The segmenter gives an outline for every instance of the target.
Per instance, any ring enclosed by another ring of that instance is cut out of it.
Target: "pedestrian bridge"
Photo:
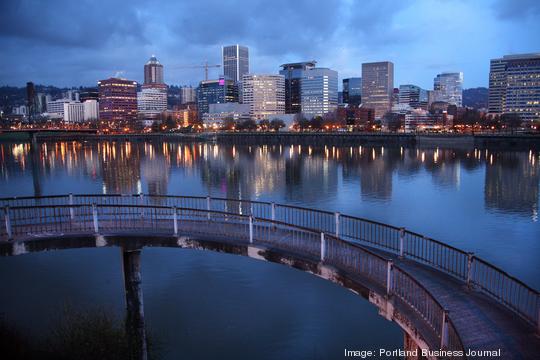
[[[406,347],[444,352],[429,354],[428,358],[466,358],[469,351],[480,352],[487,358],[497,358],[494,352],[500,351],[500,359],[537,359],[540,352],[540,299],[539,292],[491,264],[472,254],[405,229],[343,214],[265,202],[189,196],[109,195],[70,195],[0,199],[3,210],[4,223],[0,231],[0,255],[9,256],[49,250],[86,247],[119,246],[124,250],[124,265],[135,271],[134,281],[126,281],[128,316],[132,305],[142,314],[142,303],[130,301],[129,292],[141,298],[139,268],[127,253],[139,254],[143,246],[158,246],[203,249],[236,254],[287,265],[316,275],[339,284],[362,296],[378,307],[380,314],[402,327],[406,334]]]

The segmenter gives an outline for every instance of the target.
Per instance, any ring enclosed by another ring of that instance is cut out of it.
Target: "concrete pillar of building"
[[[124,280],[126,304],[126,331],[128,338],[131,354],[131,358],[141,360],[147,360],[147,345],[144,318],[143,297],[141,282],[141,274],[140,263],[141,249],[134,250],[122,249],[123,265]]]

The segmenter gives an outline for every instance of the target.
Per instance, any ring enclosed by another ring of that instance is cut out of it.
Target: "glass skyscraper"
[[[201,81],[197,90],[197,102],[199,114],[202,119],[202,114],[208,113],[210,104],[216,104],[230,102],[238,102],[238,86],[236,85],[234,80],[220,78],[219,80],[207,80]]]
[[[493,114],[514,113],[519,114],[522,120],[540,120],[540,53],[532,54],[508,55],[498,59],[492,59],[490,66],[489,91],[488,106],[489,112]]]
[[[444,102],[461,107],[462,105],[463,79],[463,72],[445,72],[437,75],[434,79],[434,89],[435,101],[440,101]]]
[[[359,77],[354,77],[352,78],[343,79],[342,84],[343,82],[343,103],[354,105],[360,105],[361,101],[362,89],[362,79]]]
[[[301,103],[301,81],[303,77],[304,71],[314,68],[316,64],[316,61],[305,61],[307,62],[290,63],[281,65],[282,69],[279,73],[285,77],[285,111],[288,115],[302,112]]]
[[[301,92],[301,111],[308,119],[317,116],[321,116],[336,109],[338,104],[338,72],[327,68],[312,68],[304,71],[300,86]]]
[[[362,63],[362,102],[364,107],[374,109],[376,119],[380,119],[391,109],[392,101],[394,77],[394,66],[392,62],[387,62]]]
[[[247,47],[236,44],[237,45],[225,46],[222,49],[222,56],[224,73],[224,77],[233,81],[238,82],[242,80],[242,76],[249,73],[249,51]]]
[[[405,85],[400,85],[399,90],[399,104],[406,104],[413,108],[419,108],[427,110],[428,104],[428,91],[415,85],[407,84]]]

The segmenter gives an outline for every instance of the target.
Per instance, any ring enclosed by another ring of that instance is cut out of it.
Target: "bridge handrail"
[[[517,314],[531,324],[539,328],[540,293],[520,280],[475,255],[439,241],[405,229],[371,220],[317,209],[310,209],[294,205],[276,204],[269,202],[198,196],[128,194],[76,194],[72,195],[58,195],[35,197],[0,198],[0,205],[14,205],[61,199],[74,204],[82,198],[85,202],[107,198],[137,201],[138,205],[161,199],[167,200],[196,200],[189,205],[199,209],[213,210],[221,201],[225,211],[230,212],[226,204],[235,202],[240,205],[238,213],[243,214],[242,207],[246,208],[246,212],[261,218],[273,220],[279,218],[285,223],[335,234],[351,242],[357,242],[416,261],[448,274],[488,295]],[[496,277],[507,288],[503,290],[494,288],[491,283]]]
[[[31,226],[36,222],[40,225],[55,225],[53,229],[64,233],[62,227],[58,230],[57,225],[61,226],[75,220],[78,215],[85,222],[94,221],[95,230],[98,230],[98,216],[119,216],[126,221],[132,220],[123,213],[118,213],[118,209],[134,209],[128,215],[147,217],[154,211],[150,218],[151,222],[165,220],[170,221],[173,215],[175,233],[176,229],[177,214],[187,212],[202,214],[198,218],[210,221],[219,220],[219,215],[224,220],[232,218],[244,220],[244,225],[249,224],[250,242],[257,238],[254,234],[279,226],[281,228],[290,228],[314,235],[316,239],[320,239],[321,243],[316,245],[319,252],[310,255],[320,256],[321,262],[326,263],[339,269],[343,269],[343,256],[349,257],[359,253],[364,254],[379,261],[382,265],[382,270],[375,276],[368,277],[380,286],[386,289],[388,295],[394,295],[415,312],[432,330],[442,347],[454,350],[464,350],[463,343],[452,321],[448,316],[448,312],[432,294],[425,287],[406,271],[395,265],[388,259],[358,244],[349,242],[335,236],[325,234],[313,229],[290,224],[281,221],[255,218],[251,215],[245,215],[221,211],[154,205],[112,204],[55,204],[49,205],[15,206],[4,209],[9,212],[10,230],[3,229],[1,235],[13,234],[13,229]],[[355,250],[351,252],[334,252],[336,244]],[[110,213],[99,213],[98,209],[115,209]],[[75,209],[86,209],[86,212],[71,212]],[[112,229],[117,230],[119,225],[116,221]],[[32,210],[36,210],[42,216],[37,216]],[[91,225],[83,228],[91,231]],[[56,209],[67,210],[57,213]],[[357,268],[352,267],[353,271],[359,272]],[[45,210],[54,210],[49,213]],[[156,210],[165,210],[160,213]]]

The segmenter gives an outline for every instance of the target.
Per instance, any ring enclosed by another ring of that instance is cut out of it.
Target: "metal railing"
[[[348,242],[327,233],[274,220],[255,217],[249,214],[163,205],[145,205],[123,204],[107,199],[106,203],[79,204],[77,200],[66,204],[49,204],[60,201],[61,197],[52,197],[44,201],[50,203],[45,205],[28,205],[29,199],[17,199],[23,206],[12,201],[11,206],[5,208],[5,225],[0,233],[0,238],[14,240],[31,237],[38,234],[52,236],[75,234],[107,234],[138,233],[143,234],[149,232],[168,235],[197,234],[222,237],[222,241],[231,241],[235,243],[261,245],[330,266],[342,271],[349,276],[362,276],[385,290],[388,297],[395,296],[405,306],[414,312],[420,320],[425,323],[437,340],[437,344],[431,344],[434,348],[438,347],[451,350],[463,350],[463,345],[457,332],[446,311],[429,291],[404,270],[395,265],[389,260],[359,245]],[[192,204],[200,202],[199,198],[187,198],[182,199]],[[76,199],[93,200],[97,199],[84,196]]]
[[[0,206],[66,205],[65,204],[81,205],[94,203],[104,205],[155,205],[223,212],[241,215],[250,215],[257,219],[271,220],[324,232],[348,241],[382,250],[426,265],[452,276],[465,283],[471,288],[486,294],[518,315],[532,325],[540,332],[540,296],[539,292],[512,276],[472,254],[435,240],[405,229],[357,217],[332,212],[267,202],[194,196],[150,195],[137,194],[131,195],[65,195],[37,197],[0,198]]]

